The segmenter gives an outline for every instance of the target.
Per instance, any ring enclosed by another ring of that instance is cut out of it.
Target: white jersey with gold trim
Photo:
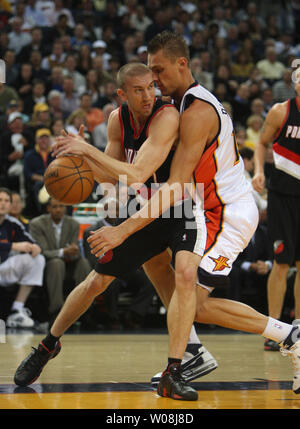
[[[219,129],[217,134],[213,140],[207,145],[194,171],[192,180],[196,188],[200,193],[204,186],[204,210],[211,210],[218,206],[231,203],[252,192],[251,184],[246,180],[244,172],[244,164],[239,154],[235,138],[232,121],[225,109],[215,96],[199,84],[194,83],[185,93],[181,103],[180,110],[181,115],[187,109],[194,99],[198,99],[208,103],[215,109],[219,120]],[[199,127],[205,125],[199,124]]]

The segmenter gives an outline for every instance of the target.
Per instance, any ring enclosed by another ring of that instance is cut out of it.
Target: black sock
[[[54,336],[49,332],[48,334],[41,342],[45,347],[47,349],[50,351],[52,351],[55,347],[56,344],[60,337],[56,337]]]
[[[300,338],[300,330],[298,326],[294,326],[296,327],[293,327],[290,333],[287,338],[283,341],[283,345],[289,348],[290,347],[294,345],[296,341],[298,341]]]
[[[168,358],[168,364],[167,368],[168,368],[172,365],[180,367],[182,359],[181,361],[181,359],[173,358]]]

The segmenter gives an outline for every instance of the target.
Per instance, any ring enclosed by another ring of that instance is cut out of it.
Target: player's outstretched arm
[[[180,142],[177,149],[172,163],[170,176],[168,182],[161,187],[143,207],[143,208],[129,218],[117,227],[109,228],[102,228],[90,236],[88,240],[91,248],[91,252],[97,256],[119,245],[128,237],[138,230],[142,229],[183,197],[186,185],[189,186],[193,171],[200,159],[206,144],[209,140],[211,135],[215,135],[217,117],[213,108],[206,103],[195,101],[181,117],[180,122]],[[199,126],[199,124],[205,124],[205,126]]]
[[[53,156],[63,156],[67,154],[71,154],[85,157],[87,161],[94,163],[94,169],[100,169],[101,173],[118,181],[122,175],[125,178],[128,185],[138,188],[156,171],[165,160],[178,136],[179,115],[175,108],[171,107],[166,107],[154,117],[149,128],[148,137],[141,147],[135,160],[134,164],[129,164],[113,157],[109,156],[111,146],[121,148],[121,130],[117,111],[112,112],[108,124],[108,151],[104,153],[100,151],[95,147],[85,142],[81,136],[66,135],[58,138],[56,143],[53,147]]]

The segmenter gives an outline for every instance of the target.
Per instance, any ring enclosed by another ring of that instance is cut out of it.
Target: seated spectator
[[[259,140],[262,128],[264,121],[263,117],[259,115],[251,115],[247,120],[247,124],[246,135],[248,144],[248,148],[249,147],[254,150]]]
[[[46,92],[48,93],[52,90],[57,90],[61,92],[63,92],[63,86],[64,78],[62,68],[61,66],[56,66],[51,69],[51,73],[47,80],[46,85]]]
[[[63,75],[72,77],[74,85],[74,88],[78,89],[79,87],[84,86],[86,85],[86,81],[85,76],[84,76],[76,70],[77,63],[77,59],[75,55],[71,54],[67,54],[64,65],[63,70]]]
[[[50,71],[46,70],[41,67],[42,59],[42,55],[40,51],[39,51],[33,50],[35,51],[32,51],[29,57],[29,61],[32,66],[33,75],[34,79],[38,79],[44,81],[45,85],[49,77],[50,73]]]
[[[262,76],[267,82],[268,84],[272,84],[281,79],[283,75],[285,68],[284,64],[277,60],[277,56],[275,48],[270,46],[266,50],[266,59],[261,60],[257,62],[256,66],[260,72]]]
[[[104,69],[103,65],[103,61],[102,57],[98,56],[97,56],[92,59],[92,68],[96,71],[97,75],[97,83],[99,87],[101,87],[107,83],[113,81],[112,75]]]
[[[51,119],[49,107],[45,102],[41,102],[43,103],[38,103],[34,105],[32,117],[30,121],[29,121],[27,125],[33,133],[34,134],[40,128],[50,128],[51,123]]]
[[[94,146],[98,147],[100,150],[104,152],[107,144],[107,127],[108,121],[110,114],[113,110],[115,110],[116,106],[112,104],[106,104],[103,108],[103,112],[104,120],[103,122],[95,127],[92,134]]]
[[[45,84],[42,80],[38,79],[34,79],[32,82],[32,91],[25,97],[24,98],[24,113],[25,113],[30,116],[33,114],[35,105],[42,103],[46,103],[46,89]]]
[[[42,57],[47,56],[48,52],[45,41],[43,39],[43,33],[41,28],[39,27],[33,27],[30,32],[31,36],[31,43],[23,47],[18,55],[17,60],[20,63],[27,62],[33,51],[38,51],[40,52]],[[41,26],[41,23],[37,25]]]
[[[80,47],[84,45],[89,45],[87,46],[91,47],[91,43],[90,42],[85,36],[85,29],[83,24],[79,23],[78,22],[75,26],[73,33],[73,34],[71,37],[71,42],[72,48],[76,50],[77,51],[79,51]]]
[[[19,65],[16,61],[16,56],[13,50],[11,50],[7,49],[2,57],[4,61],[6,66],[6,71],[5,69],[6,75],[6,81],[5,79],[6,84],[10,86],[14,84],[14,82],[17,77],[19,73]]]
[[[78,87],[78,94],[81,95],[86,92],[90,94],[92,98],[92,104],[94,105],[97,101],[101,94],[100,89],[97,82],[97,74],[95,70],[94,69],[90,69],[87,73],[86,77],[86,81],[84,85]]]
[[[91,95],[87,93],[83,93],[80,98],[80,108],[85,112],[86,116],[86,120],[87,130],[91,133],[92,133],[95,127],[100,124],[104,121],[104,117],[103,113],[101,109],[92,107],[91,96]]]
[[[117,86],[116,82],[110,81],[106,82],[103,86],[103,90],[94,104],[93,102],[93,107],[95,107],[101,109],[107,104],[112,104],[116,107],[120,106],[120,101],[119,97],[117,93]]]
[[[49,129],[45,128],[41,128],[36,131],[35,138],[36,143],[34,148],[26,152],[24,159],[24,174],[27,191],[30,200],[33,200],[34,206],[30,208],[34,211],[34,215],[40,214],[42,211],[42,207],[39,201],[38,196],[40,190],[43,186],[44,182],[44,173],[47,167],[53,159],[50,152],[51,148],[51,133]]]
[[[80,49],[79,50],[77,60],[77,65],[76,70],[85,77],[88,72],[89,70],[93,68],[92,58],[91,54],[91,50],[89,46],[87,45],[82,45]]]
[[[63,112],[64,118],[66,118],[75,110],[79,108],[80,104],[79,96],[74,86],[74,82],[72,77],[70,76],[65,76],[63,79],[63,90],[61,103],[61,107]]]
[[[19,96],[15,89],[5,84],[0,82],[0,115],[4,115],[9,104],[12,100],[18,100]]]
[[[79,223],[66,214],[66,206],[56,200],[51,198],[48,204],[48,213],[37,217],[30,222],[30,232],[39,245],[41,246],[42,252],[46,259],[45,279],[49,300],[49,309],[50,321],[54,319],[64,303],[66,294],[70,292],[71,288],[83,281],[92,269],[87,259],[82,257],[80,253],[78,238],[79,236]],[[65,283],[69,281],[69,286]],[[70,286],[70,280],[73,282]]]
[[[274,98],[272,88],[267,88],[262,91],[261,99],[262,98],[264,105],[264,109],[267,114],[271,108],[274,104]]]
[[[254,99],[253,99],[250,106],[252,116],[253,115],[258,115],[264,118],[265,118],[267,114],[264,107],[264,103],[262,99],[260,98],[256,98]]]
[[[277,82],[273,85],[272,90],[274,98],[274,102],[276,102],[280,103],[285,101],[288,99],[293,98],[297,95],[296,94],[294,87],[294,83],[292,81],[292,70],[290,69],[286,69],[283,74],[282,79]]]
[[[18,93],[20,97],[24,100],[26,97],[31,96],[32,92],[33,74],[32,65],[29,63],[24,62],[21,65],[18,75],[16,79],[12,84],[15,89]]]
[[[239,83],[246,81],[250,74],[254,66],[252,59],[247,56],[246,55],[243,51],[239,51],[236,55],[235,62],[232,64],[231,69],[232,77],[236,79]]]
[[[23,31],[22,29],[22,25],[23,23],[21,18],[16,16],[13,16],[10,21],[11,26],[11,30],[8,34],[9,41],[8,48],[13,50],[17,56],[20,52],[21,52],[22,48],[30,44],[32,40],[31,36],[27,31]]]
[[[26,328],[34,326],[34,320],[30,317],[31,313],[25,306],[27,300],[34,287],[41,287],[43,284],[43,275],[45,263],[45,259],[41,254],[41,249],[19,221],[8,215],[11,208],[11,192],[5,188],[0,188],[0,232],[1,236],[0,245],[1,260],[0,265],[0,286],[5,287],[16,284],[18,284],[18,291],[6,321],[6,326],[16,328]]]
[[[31,132],[24,126],[21,113],[17,111],[10,113],[8,120],[8,130],[2,134],[1,139],[0,161],[1,167],[2,183],[14,190],[21,192],[24,185],[23,174],[23,159],[26,152],[32,149],[34,145],[34,138]]]
[[[56,90],[51,90],[48,95],[47,100],[49,108],[51,118],[51,122],[57,119],[63,119],[64,117],[63,111],[61,106],[62,102],[62,94],[60,91]]]
[[[232,101],[233,113],[233,120],[235,124],[244,125],[245,127],[247,119],[250,115],[251,111],[250,110],[249,95],[250,95],[248,86],[244,83],[238,87],[235,97]]]
[[[200,84],[210,91],[212,91],[214,87],[213,82],[213,74],[206,71],[203,71],[201,66],[201,62],[200,58],[196,57],[195,57],[191,59],[190,63],[191,69],[193,76],[199,83]]]
[[[23,216],[24,203],[22,201],[20,193],[16,192],[17,191],[12,191],[11,194],[11,200],[12,198],[11,205],[9,215],[15,218],[20,222],[21,222],[27,232],[29,232],[29,219]]]
[[[42,68],[51,71],[53,67],[58,66],[64,67],[63,66],[65,61],[66,55],[63,50],[63,46],[61,42],[58,40],[56,40],[53,42],[51,54],[46,57],[44,57],[41,64]]]

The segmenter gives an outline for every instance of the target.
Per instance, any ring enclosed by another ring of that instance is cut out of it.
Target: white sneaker
[[[30,310],[24,307],[23,309],[14,311],[9,315],[6,321],[6,326],[10,328],[29,328],[34,326],[34,321],[31,317],[30,318],[31,314]]]
[[[214,358],[207,350],[203,345],[199,344],[188,344],[185,352],[183,358],[181,367],[182,371],[182,376],[186,382],[188,382],[205,375],[209,373],[218,367],[217,361]],[[151,379],[151,386],[157,386],[161,377],[162,372],[155,374]]]
[[[293,389],[294,393],[299,394],[300,392],[300,340],[298,340],[295,344],[288,349],[283,347],[279,350],[283,356],[285,356],[289,355],[290,358],[292,362],[294,375],[293,373]]]

